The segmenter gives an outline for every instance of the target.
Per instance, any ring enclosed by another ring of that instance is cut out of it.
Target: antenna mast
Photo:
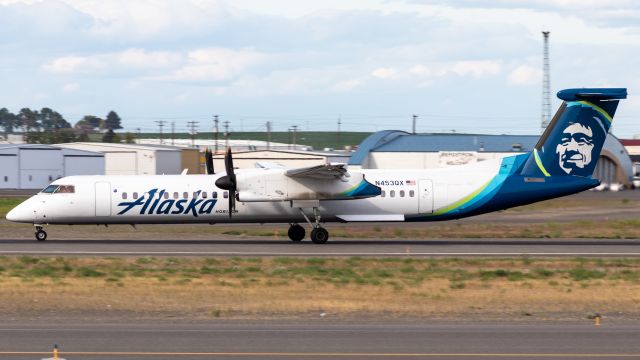
[[[551,118],[551,109],[550,86],[550,76],[549,53],[549,31],[542,31],[544,44],[543,47],[543,73],[542,96],[541,126],[541,129],[544,130],[549,125]]]

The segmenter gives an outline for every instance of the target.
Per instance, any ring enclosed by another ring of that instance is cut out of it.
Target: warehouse
[[[360,145],[349,161],[350,167],[371,168],[437,168],[458,165],[499,158],[507,156],[531,151],[539,139],[539,135],[491,135],[469,134],[422,134],[412,135],[403,131],[387,130],[374,133],[365,139]],[[620,141],[614,136],[609,134],[605,142],[600,158],[593,175],[607,185],[632,187],[633,167],[629,155]]]
[[[97,175],[104,174],[105,168],[105,159],[103,154],[95,152],[72,149],[67,149],[53,146],[37,144],[1,144],[0,149],[0,189],[39,189],[43,188],[56,179],[67,176],[76,175]]]
[[[104,154],[105,162],[105,175],[144,175],[167,174],[179,174],[186,168],[191,173],[199,173],[198,152],[196,149],[182,149],[169,146],[127,144],[119,143],[106,143],[74,142],[76,143],[57,144],[57,146],[69,149],[74,149],[98,152]]]

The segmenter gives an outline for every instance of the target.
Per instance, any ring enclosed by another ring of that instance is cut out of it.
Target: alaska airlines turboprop
[[[226,150],[224,174],[213,174],[211,155],[207,154],[208,175],[110,176],[72,176],[59,179],[13,209],[6,216],[8,220],[34,224],[36,240],[43,241],[48,237],[42,226],[50,224],[257,223],[290,223],[288,234],[292,241],[301,241],[305,236],[305,228],[298,224],[307,222],[311,227],[311,240],[315,243],[325,243],[330,235],[322,225],[327,222],[410,222],[448,220],[471,216],[576,193],[600,185],[592,176],[619,101],[627,97],[625,88],[602,88],[598,89],[567,89],[557,93],[563,103],[531,153],[446,168],[417,170],[347,169],[346,164],[330,164],[303,168],[289,169],[273,164],[263,164],[255,169],[234,170],[231,150]]]

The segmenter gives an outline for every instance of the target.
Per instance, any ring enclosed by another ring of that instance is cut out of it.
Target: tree
[[[125,143],[131,144],[135,143],[135,138],[134,134],[130,133],[131,132],[126,132],[124,137]]]
[[[40,125],[38,123],[38,115],[37,111],[33,111],[28,108],[22,108],[18,114],[17,113],[17,118],[20,126],[22,126],[25,132],[29,132],[32,129],[39,129]]]
[[[102,139],[103,142],[108,143],[119,143],[121,140],[119,136],[113,130],[109,129],[104,135]]]
[[[85,115],[82,119],[76,123],[76,127],[78,127],[78,124],[82,124],[82,125],[86,126],[92,130],[98,129],[103,126],[102,125],[104,121],[104,120],[99,118],[99,117],[92,115]]]
[[[122,129],[121,123],[121,119],[115,111],[110,111],[108,114],[104,123],[104,127],[108,130],[113,130]]]
[[[16,126],[16,115],[12,113],[6,108],[2,108],[1,110],[0,108],[0,127],[4,128],[5,135],[9,134],[9,133],[13,132],[14,126]]]

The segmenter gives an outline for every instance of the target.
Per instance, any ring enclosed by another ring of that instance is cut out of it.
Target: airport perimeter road
[[[590,358],[599,359],[640,358],[640,326],[546,325],[478,325],[354,324],[332,324],[327,320],[302,323],[275,324],[271,323],[225,323],[211,324],[139,323],[104,325],[88,324],[0,325],[0,357],[4,359],[38,359],[50,357],[52,345],[56,343],[60,345],[61,356],[69,360],[78,359],[310,359],[390,359],[400,358],[459,359],[545,359]]]
[[[594,239],[459,239],[417,240],[335,240],[323,245],[316,245],[307,241],[298,244],[287,240],[272,240],[266,239],[210,240],[49,240],[45,242],[37,242],[33,240],[0,240],[0,255],[50,255],[61,256],[65,255],[114,256],[425,256],[564,256],[605,257],[615,256],[636,257],[640,256],[640,240]]]

